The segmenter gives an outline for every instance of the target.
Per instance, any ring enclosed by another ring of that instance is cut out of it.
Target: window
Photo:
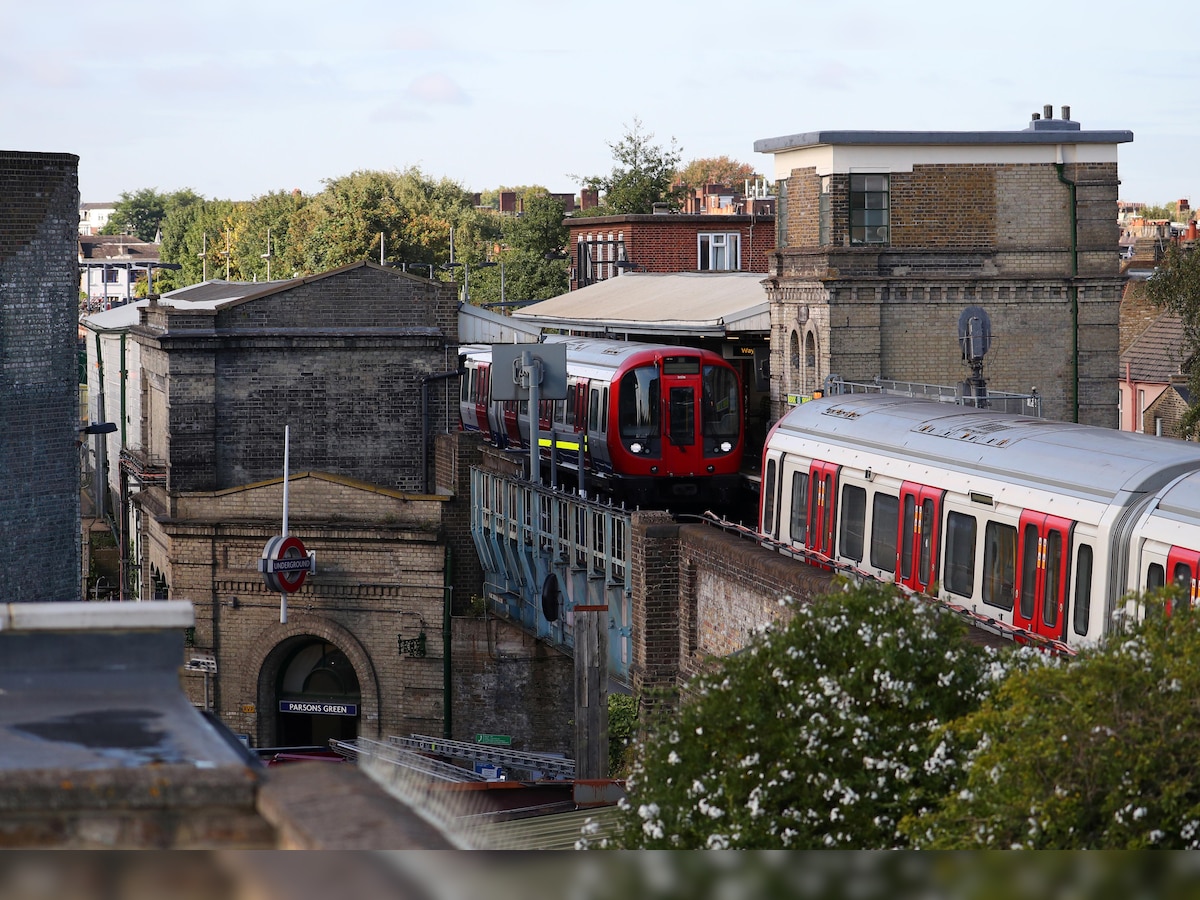
[[[1007,610],[1012,610],[1014,593],[1016,562],[1017,531],[1014,527],[996,522],[988,522],[985,532],[983,591],[983,600],[986,604]]]
[[[828,246],[832,240],[832,214],[831,191],[831,177],[827,175],[820,178],[819,208],[819,245]]]
[[[763,481],[762,494],[763,512],[761,525],[763,532],[774,536],[774,504],[776,463],[773,459],[767,461],[766,473]]]
[[[106,284],[119,284],[121,280],[119,268],[111,268],[107,266],[103,268],[103,277],[102,282]]]
[[[1093,552],[1090,545],[1082,544],[1078,547],[1077,556],[1078,560],[1077,565],[1074,595],[1074,609],[1073,626],[1076,634],[1083,635],[1088,632],[1091,594],[1093,559]]]
[[[885,174],[851,174],[850,201],[851,229],[851,244],[887,243],[889,223],[889,176]]]
[[[703,434],[718,440],[725,438],[736,440],[739,432],[739,409],[740,393],[736,376],[732,369],[706,364],[703,368],[702,397]]]
[[[873,503],[871,538],[871,565],[878,569],[894,573],[896,565],[896,541],[898,529],[899,502],[897,496],[881,493],[876,493]]]
[[[865,488],[848,484],[843,486],[840,535],[839,540],[840,555],[860,563],[863,558],[865,527],[866,493]]]
[[[588,430],[595,432],[599,430],[600,416],[600,391],[596,388],[590,389],[588,424]]]
[[[945,584],[947,590],[959,596],[970,597],[973,592],[976,534],[977,525],[975,517],[952,511],[947,516]]]
[[[1146,590],[1153,591],[1165,587],[1165,567],[1157,563],[1153,563],[1148,567]]]
[[[1058,603],[1062,586],[1059,582],[1062,569],[1063,545],[1062,533],[1057,530],[1050,530],[1046,536],[1044,590],[1042,612],[1043,624],[1048,627],[1056,627],[1058,622]]]
[[[1020,614],[1022,618],[1029,620],[1033,618],[1037,584],[1038,562],[1040,538],[1037,526],[1033,524],[1026,524],[1024,532],[1024,553],[1022,561],[1022,582],[1021,587]]]
[[[790,529],[790,538],[793,543],[803,544],[807,541],[808,489],[809,477],[807,472],[798,471],[793,475]]]
[[[702,271],[727,271],[740,269],[740,233],[702,233],[698,235],[698,269]]]

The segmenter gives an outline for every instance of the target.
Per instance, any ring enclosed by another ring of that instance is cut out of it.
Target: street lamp
[[[97,436],[96,449],[96,458],[94,482],[95,506],[95,518],[104,519],[104,482],[106,478],[106,463],[105,444],[103,436],[117,431],[117,424],[112,422],[94,422],[78,429],[81,434]]]

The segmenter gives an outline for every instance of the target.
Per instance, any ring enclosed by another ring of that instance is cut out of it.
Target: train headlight
[[[732,450],[732,444],[727,441],[723,441],[719,446],[719,448],[722,452],[727,453]]]
[[[630,451],[635,454],[639,454],[643,452],[643,447],[640,443],[636,443],[636,442],[630,445]]]

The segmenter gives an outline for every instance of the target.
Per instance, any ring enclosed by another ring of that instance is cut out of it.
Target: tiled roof
[[[1169,384],[1172,376],[1181,373],[1188,361],[1187,350],[1184,338],[1182,318],[1169,313],[1164,313],[1155,319],[1142,335],[1135,339],[1120,358],[1120,378],[1127,376],[1135,381]]]
[[[159,260],[161,247],[157,243],[140,241],[136,236],[126,235],[90,235],[78,237],[80,261],[102,262],[108,260],[123,262],[143,262],[147,260]]]

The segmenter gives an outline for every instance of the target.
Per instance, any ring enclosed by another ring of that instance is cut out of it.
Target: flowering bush
[[[1007,656],[966,643],[966,626],[951,613],[886,585],[845,585],[828,596],[798,607],[790,622],[756,635],[746,650],[720,661],[713,672],[692,685],[686,702],[640,743],[628,782],[618,842],[626,848],[883,848],[908,845],[897,826],[905,815],[921,809],[956,790],[963,754],[945,724],[976,709],[995,683],[1008,672]]]
[[[1153,613],[1144,621],[1116,633],[1068,663],[1038,671],[1014,672],[980,709],[952,727],[955,742],[971,748],[962,782],[941,807],[910,816],[901,826],[914,845],[931,847],[1066,848],[1120,849],[1145,847],[1200,848],[1200,774],[1196,749],[1200,744],[1200,613],[1179,603],[1169,616],[1163,615],[1161,597],[1146,601]]]

